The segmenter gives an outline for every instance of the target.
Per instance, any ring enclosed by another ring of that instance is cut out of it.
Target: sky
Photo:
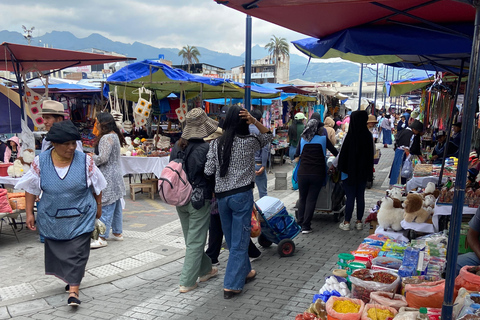
[[[98,33],[112,40],[127,43],[140,42],[157,47],[180,48],[186,45],[204,47],[215,51],[239,55],[245,51],[245,14],[218,4],[212,0],[85,0],[78,1],[65,0],[24,0],[20,1],[0,1],[0,30],[23,32],[22,24],[28,28],[35,27],[33,38],[52,31],[68,31],[81,39],[93,33]],[[283,37],[289,42],[308,37],[301,34],[253,17],[252,45],[264,46],[272,36]],[[291,53],[302,54],[291,45]]]

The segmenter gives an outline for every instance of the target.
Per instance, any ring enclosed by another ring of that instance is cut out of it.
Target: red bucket
[[[13,165],[13,163],[9,163],[5,164],[0,164],[0,176],[8,176],[7,170],[9,166]]]

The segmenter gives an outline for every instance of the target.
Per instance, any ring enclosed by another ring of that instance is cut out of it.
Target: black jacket
[[[214,188],[214,181],[206,177],[204,173],[204,169],[206,161],[206,157],[209,149],[209,143],[203,141],[203,139],[190,139],[187,147],[183,152],[176,142],[173,148],[170,157],[170,161],[183,157],[182,153],[187,157],[185,162],[186,166],[185,170],[189,181],[193,188],[197,188],[198,187],[203,189],[204,197],[206,199],[212,199],[212,195]]]

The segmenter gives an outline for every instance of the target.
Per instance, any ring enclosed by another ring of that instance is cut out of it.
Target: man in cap
[[[290,126],[288,132],[287,143],[288,141],[290,146],[289,151],[289,156],[292,161],[293,161],[295,153],[296,153],[297,146],[300,141],[300,138],[305,126],[304,125],[304,120],[306,119],[305,115],[301,112],[299,112],[295,114],[295,115],[291,125]]]
[[[436,135],[437,143],[432,153],[432,159],[434,164],[441,164],[443,159],[444,151],[446,146],[446,142],[447,136],[446,132],[442,130],[439,130]],[[458,152],[458,147],[459,146],[455,145],[451,140],[448,145],[446,156],[447,158],[449,157],[456,156]]]
[[[42,109],[40,113],[44,121],[45,128],[47,132],[48,132],[54,123],[64,121],[66,113],[64,112],[64,108],[63,104],[57,101],[51,100],[45,100],[42,105]],[[46,141],[44,137],[42,142],[42,146],[41,151],[42,152],[46,151],[51,145],[51,141]],[[83,146],[81,140],[77,140],[77,145],[76,150],[83,152]]]
[[[457,122],[453,124],[453,132],[451,139],[452,143],[459,147],[460,145],[461,136],[462,124],[461,122]]]

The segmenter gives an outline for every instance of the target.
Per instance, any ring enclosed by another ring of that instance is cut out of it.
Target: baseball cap
[[[296,121],[297,120],[302,120],[306,119],[305,115],[301,112],[297,112],[299,113],[296,113],[294,117]]]
[[[443,130],[441,130],[437,132],[436,136],[438,137],[442,136],[446,136],[446,132]]]
[[[229,108],[228,106],[223,106],[220,110],[220,115],[218,115],[222,118],[225,118]]]

